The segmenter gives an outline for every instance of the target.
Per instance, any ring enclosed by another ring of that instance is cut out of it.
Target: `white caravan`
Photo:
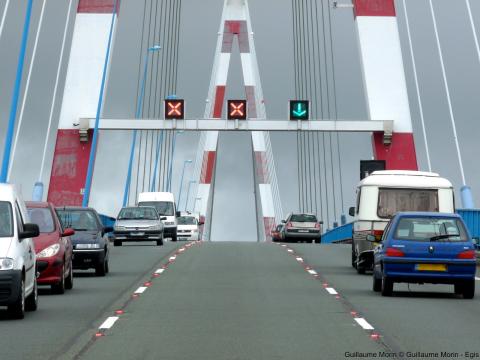
[[[352,239],[352,265],[360,274],[372,268],[374,243],[367,241],[366,237],[370,234],[376,236],[377,242],[381,240],[385,227],[394,214],[401,211],[421,211],[451,213],[455,212],[453,187],[451,182],[435,173],[413,171],[390,170],[386,171],[375,171],[359,183],[356,194],[356,206],[349,209],[349,214],[354,217]]]
[[[0,184],[0,306],[7,306],[10,314],[16,318],[23,318],[25,310],[33,311],[37,309],[38,298],[36,276],[36,258],[34,244],[32,238],[39,235],[39,229],[37,225],[30,223],[28,212],[24,203],[13,185]]]
[[[173,239],[171,241],[177,241],[177,230],[176,207],[174,196],[171,192],[144,192],[139,194],[138,199],[138,206],[150,206],[155,207],[159,216],[162,217],[166,217],[166,220],[163,220],[164,226],[164,237]]]

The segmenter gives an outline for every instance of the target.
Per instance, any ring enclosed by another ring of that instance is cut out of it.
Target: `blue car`
[[[374,249],[373,290],[387,296],[392,295],[394,283],[414,283],[453,284],[455,294],[462,295],[466,299],[473,299],[475,292],[476,254],[473,241],[461,217],[456,214],[428,213],[419,212],[402,212],[395,215],[388,224],[380,244]],[[366,240],[376,242],[374,236],[369,235]]]

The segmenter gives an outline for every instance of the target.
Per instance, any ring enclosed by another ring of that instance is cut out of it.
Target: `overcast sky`
[[[462,153],[467,183],[472,187],[476,203],[480,205],[480,190],[478,158],[480,64],[475,49],[464,0],[434,0]],[[60,47],[68,4],[67,0],[47,0],[47,6],[19,144],[13,165],[12,182],[20,184],[25,198],[30,199],[33,183],[37,180]],[[462,186],[430,13],[427,0],[406,0],[408,6],[433,169],[451,180],[457,189]],[[212,234],[214,240],[255,240],[255,210],[250,142],[249,134],[238,133],[220,135]],[[269,118],[285,118],[287,101],[294,96],[293,47],[291,0],[249,0],[262,83]],[[182,0],[178,96],[186,98],[189,117],[202,116],[207,95],[223,0]],[[103,117],[134,117],[144,0],[122,0],[109,83]],[[334,55],[336,72],[339,119],[366,119],[366,111],[352,9],[333,10]],[[107,214],[116,215],[121,204],[129,150],[130,135],[125,132],[103,132],[100,138],[90,205]],[[0,134],[3,145],[8,117],[25,10],[26,0],[12,0],[0,44]],[[284,213],[298,209],[296,135],[277,133],[271,135]],[[359,160],[372,158],[371,145],[368,134],[341,134],[342,182],[345,198],[345,211],[352,205],[355,185],[358,181]],[[419,163],[423,171],[427,166],[406,33],[402,2],[397,0],[399,24]],[[181,167],[185,159],[195,159],[197,134],[185,133],[178,137],[172,190],[178,192]],[[244,97],[239,56],[232,56],[227,98]],[[42,1],[35,0],[25,71],[29,65]],[[56,129],[56,124],[49,137],[49,149],[43,181],[48,184]],[[471,1],[476,25],[480,30],[480,1]],[[57,121],[62,90],[59,92],[55,121]],[[190,180],[193,167],[186,172],[186,179]],[[63,90],[65,66],[59,88]],[[0,12],[4,7],[6,0],[0,0]]]

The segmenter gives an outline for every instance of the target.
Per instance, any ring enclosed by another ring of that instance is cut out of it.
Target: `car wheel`
[[[18,296],[18,297],[14,303],[8,306],[8,311],[11,316],[12,317],[16,319],[23,319],[25,314],[25,282],[23,278],[21,281],[20,288],[20,292]]]
[[[65,280],[64,273],[65,271],[64,266],[66,265],[63,265],[61,270],[61,274],[62,274],[60,282],[57,284],[55,284],[51,285],[52,292],[56,294],[64,294],[65,290]]]
[[[318,238],[314,240],[316,241],[313,241],[317,244],[320,244],[321,242],[321,237]]]
[[[177,236],[175,235],[173,235],[171,239],[172,242],[176,242],[177,240]]]
[[[114,240],[114,246],[122,246],[122,241],[118,240]]]
[[[463,295],[463,284],[461,283],[455,283],[454,286],[454,293],[457,295]]]
[[[31,294],[26,298],[25,303],[25,309],[28,311],[36,311],[38,307],[38,291],[37,282],[35,278],[34,283],[34,288]]]
[[[462,287],[462,291],[464,299],[473,299],[475,294],[475,280],[471,280],[465,282]]]
[[[380,292],[382,288],[382,279],[377,277],[375,272],[374,270],[373,277],[373,284],[372,288],[374,292]]]
[[[390,279],[388,279],[384,274],[381,279],[381,292],[382,296],[391,296],[393,292],[393,288],[394,282]]]
[[[357,273],[362,275],[365,274],[366,270],[367,269],[363,266],[359,266],[358,263],[356,267]]]
[[[70,268],[69,273],[65,281],[65,288],[68,289],[72,289],[73,287],[73,265],[71,261],[70,263]]]
[[[163,246],[163,238],[161,239],[156,241],[157,246]]]
[[[357,267],[356,263],[357,259],[355,251],[354,243],[352,241],[351,261],[351,264],[353,268],[356,268]]]
[[[96,276],[105,276],[107,272],[108,262],[105,256],[103,261],[101,263],[97,264],[95,268],[95,272]]]

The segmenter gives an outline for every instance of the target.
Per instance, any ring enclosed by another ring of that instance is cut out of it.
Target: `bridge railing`
[[[322,235],[322,243],[341,243],[350,242],[352,238],[353,223],[349,223],[342,226],[337,227],[333,229],[329,230]]]

